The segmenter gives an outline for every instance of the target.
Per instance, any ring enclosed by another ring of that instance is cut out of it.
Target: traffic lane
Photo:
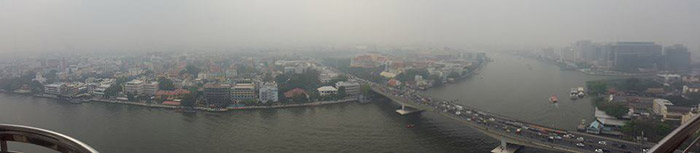
[[[625,152],[629,150],[609,146],[605,145],[598,144],[597,142],[602,140],[594,139],[589,137],[588,139],[589,141],[582,142],[589,145],[585,145],[586,148],[601,148],[609,150],[614,150],[622,152]],[[425,101],[421,100],[422,97],[416,96],[405,96],[409,94],[397,92],[393,94],[400,97],[405,100],[421,104],[421,103],[426,104]],[[538,136],[540,141],[549,141],[552,143],[558,144],[571,145],[575,146],[575,141],[561,141],[551,140],[547,138],[549,136]],[[501,127],[509,127],[509,126],[498,122],[493,123],[486,123],[486,128],[489,129],[493,128],[497,130]],[[450,108],[442,106],[435,104],[432,105],[437,107],[434,108],[441,108],[443,113],[449,113],[450,116],[460,116],[452,114],[457,112],[455,111],[448,111]],[[499,117],[494,116],[490,116],[486,115],[485,117],[490,118],[497,118]],[[499,120],[504,120],[506,119],[499,118]],[[510,126],[512,128],[516,128],[517,127]],[[584,137],[585,140],[588,137]],[[446,103],[449,104],[451,103]],[[506,132],[508,131],[503,131]]]

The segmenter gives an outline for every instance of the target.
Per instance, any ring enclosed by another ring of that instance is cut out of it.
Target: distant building
[[[691,54],[688,50],[688,48],[682,45],[676,44],[678,45],[668,46],[664,48],[665,60],[666,64],[665,65],[667,70],[681,72],[685,72],[690,70],[691,58]]]
[[[336,94],[338,90],[335,88],[331,86],[324,86],[317,88],[318,91],[320,96],[326,96],[334,94]]]
[[[695,112],[696,108],[680,106],[674,106],[670,101],[663,99],[655,99],[654,102],[654,107],[653,109],[655,114],[661,116],[663,121],[671,120],[682,121],[684,115]]]
[[[49,84],[44,86],[44,90],[46,94],[59,95],[63,94],[61,93],[66,89],[63,89],[67,86],[63,83],[56,83],[52,84]]]
[[[35,78],[31,80],[36,81],[37,81],[42,84],[44,84],[47,80],[45,77],[44,79],[41,73],[36,73],[35,76]]]
[[[382,76],[386,78],[393,78],[397,76],[397,74],[385,71],[384,71],[380,73],[380,76]]]
[[[660,65],[662,60],[662,47],[652,42],[616,42],[618,43],[611,44],[609,49],[611,49],[613,66],[618,70],[623,71],[631,71],[635,72],[644,71],[643,69],[657,69]]]
[[[232,99],[237,100],[246,100],[255,99],[255,84],[253,83],[238,83],[231,88],[231,93]]]
[[[278,89],[277,84],[273,82],[268,82],[270,83],[264,83],[259,90],[259,101],[263,103],[271,102],[275,102],[279,101],[278,96]]]
[[[231,103],[231,98],[231,91],[230,93],[231,88],[229,84],[215,84],[211,83],[209,84],[205,84],[204,87],[204,97],[208,105],[214,107],[224,107]]]
[[[141,88],[144,82],[140,80],[131,80],[133,81],[126,82],[124,86],[124,93],[129,93],[137,95],[140,94],[141,90],[142,90]]]
[[[398,80],[394,79],[391,79],[386,83],[390,86],[400,86],[401,84],[402,83]]]
[[[101,84],[95,88],[92,93],[92,94],[96,96],[101,97],[105,96],[105,92],[107,89],[107,88],[111,87],[112,84]]]
[[[700,92],[700,84],[690,84],[688,85],[684,85],[682,91],[683,94],[696,93]]]
[[[142,86],[142,93],[139,94],[143,95],[154,96],[159,89],[159,83],[157,82],[153,82],[149,83],[144,83]]]
[[[363,55],[357,56],[351,59],[350,67],[358,67],[367,68],[376,67],[380,66],[384,64],[388,61],[388,58],[385,57],[377,54],[365,54],[367,55]]]
[[[165,99],[178,99],[187,94],[191,94],[191,91],[183,89],[177,89],[173,91],[161,90],[157,91],[155,95],[157,97],[165,97]]]
[[[359,83],[354,81],[340,81],[342,82],[338,82],[335,84],[336,88],[340,89],[341,87],[345,89],[344,90],[347,96],[350,97],[356,97],[360,95],[361,93],[361,87]]]

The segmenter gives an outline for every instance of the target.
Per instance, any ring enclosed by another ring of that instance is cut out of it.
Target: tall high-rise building
[[[691,54],[688,50],[688,48],[682,45],[678,44],[675,45],[664,47],[665,67],[666,69],[670,71],[682,72],[691,70],[690,69],[691,59]]]
[[[209,84],[205,84],[204,87],[204,97],[208,105],[216,107],[226,107],[231,101],[231,91],[230,93],[231,86],[228,84],[217,84],[211,83]]]
[[[653,42],[618,42],[616,43],[610,44],[609,48],[612,54],[612,64],[614,68],[620,71],[635,72],[642,71],[648,69],[654,69],[659,68],[663,61],[662,54],[662,47],[658,45]]]

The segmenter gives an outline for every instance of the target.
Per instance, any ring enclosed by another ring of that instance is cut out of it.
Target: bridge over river
[[[364,84],[370,84],[372,91],[382,95],[401,105],[401,108],[396,112],[403,115],[421,112],[430,112],[462,122],[466,125],[475,129],[489,136],[501,141],[501,145],[495,148],[492,152],[514,152],[523,146],[540,148],[554,151],[573,152],[623,152],[621,153],[642,152],[647,148],[651,148],[654,144],[646,143],[645,144],[578,132],[559,129],[512,119],[507,117],[470,107],[457,104],[454,100],[445,100],[434,97],[427,96],[420,93],[408,90],[402,90],[356,78]]]

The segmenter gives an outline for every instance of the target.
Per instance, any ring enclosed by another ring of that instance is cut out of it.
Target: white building
[[[124,86],[124,93],[131,93],[136,95],[140,94],[142,89],[142,84],[143,86],[144,82],[140,80],[131,80],[133,81],[126,82],[126,84]]]
[[[317,89],[318,91],[320,96],[326,96],[337,93],[338,90],[335,87],[331,86],[323,86]]]
[[[152,96],[156,94],[156,93],[159,89],[159,83],[157,82],[152,82],[150,83],[146,83],[142,84],[141,94],[148,95],[148,96]]]
[[[260,89],[259,90],[259,101],[263,103],[272,102],[276,102],[279,100],[278,97],[278,88],[276,83],[272,82],[268,83],[264,83]]]
[[[359,96],[361,91],[360,92],[361,88],[360,84],[354,81],[344,81],[346,82],[341,81],[336,83],[336,88],[339,89],[342,87],[344,87],[345,92],[348,97],[355,97]]]
[[[44,86],[44,90],[46,94],[61,95],[66,86],[64,83],[56,83],[52,84],[49,84]]]

